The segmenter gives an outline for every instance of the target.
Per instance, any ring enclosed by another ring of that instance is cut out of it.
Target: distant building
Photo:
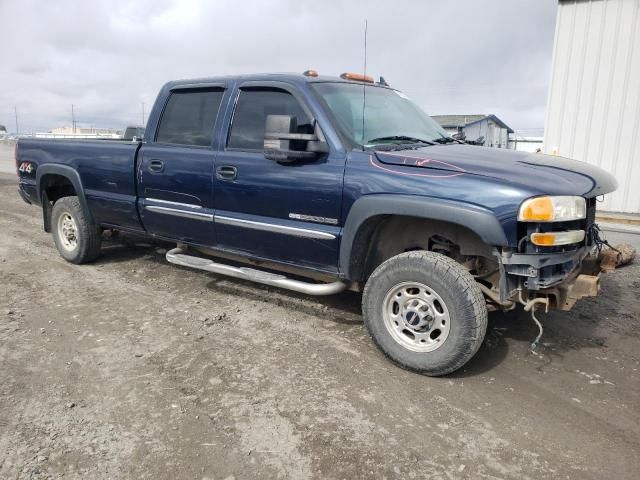
[[[509,148],[514,150],[528,152],[532,153],[542,151],[543,143],[543,137],[539,136],[525,136],[521,135],[516,132],[510,137],[509,142]]]
[[[640,0],[596,0],[570,1],[560,0],[558,9],[548,104],[545,125],[544,152],[574,158],[605,169],[617,178],[619,187],[616,192],[606,195],[599,207],[605,210],[640,214],[640,108]]]
[[[437,122],[448,132],[453,135],[457,134],[460,138],[464,138],[467,142],[488,147],[501,148],[509,148],[509,134],[514,131],[501,120],[493,114],[475,114],[473,115],[436,115],[431,117]]]
[[[92,135],[99,136],[104,135],[108,136],[115,135],[122,135],[122,130],[115,129],[111,128],[97,128],[77,127],[75,128],[67,126],[62,127],[57,127],[52,129],[49,133],[60,135],[79,135],[83,136],[88,135]]]
[[[38,132],[32,135],[38,138],[87,138],[85,139],[108,138],[117,139],[122,137],[123,132],[121,129],[107,128],[97,128],[77,127],[75,128],[66,126],[64,127],[58,127],[54,128],[48,132]]]

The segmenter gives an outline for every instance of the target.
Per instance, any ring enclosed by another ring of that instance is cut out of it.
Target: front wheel
[[[459,369],[475,355],[485,336],[487,325],[487,311],[484,296],[470,273],[455,261],[443,255],[426,251],[414,251],[395,256],[381,264],[368,279],[363,295],[363,315],[368,331],[380,349],[395,362],[408,369],[433,376],[445,375]]]
[[[101,241],[101,232],[99,227],[93,223],[85,212],[76,196],[60,198],[54,205],[52,211],[52,232],[56,246],[61,256],[70,263],[81,264],[95,260],[100,255]]]

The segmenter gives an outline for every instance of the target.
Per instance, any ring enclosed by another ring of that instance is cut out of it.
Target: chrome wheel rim
[[[78,247],[78,229],[74,218],[69,213],[65,212],[58,218],[58,237],[63,248],[68,251],[71,251]]]
[[[449,312],[445,303],[436,292],[422,283],[412,282],[403,282],[391,288],[386,295],[383,304],[383,317],[385,326],[395,341],[405,348],[415,352],[430,352],[440,348],[448,337],[451,322]]]

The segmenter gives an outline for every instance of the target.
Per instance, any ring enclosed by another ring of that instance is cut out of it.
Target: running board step
[[[246,267],[237,267],[215,262],[207,258],[199,257],[185,254],[183,248],[176,248],[166,252],[166,258],[168,262],[179,265],[207,271],[214,273],[282,288],[305,294],[318,296],[336,294],[346,289],[347,285],[344,281],[337,281],[330,283],[311,283],[290,279],[283,275],[263,271]]]

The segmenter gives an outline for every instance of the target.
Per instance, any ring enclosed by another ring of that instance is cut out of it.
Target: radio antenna
[[[366,97],[366,84],[367,83],[363,82],[363,105],[362,112],[363,110],[362,125],[362,146],[363,152],[365,149],[365,119]],[[368,22],[365,18],[364,41],[364,75],[366,78],[367,70],[367,38]]]

